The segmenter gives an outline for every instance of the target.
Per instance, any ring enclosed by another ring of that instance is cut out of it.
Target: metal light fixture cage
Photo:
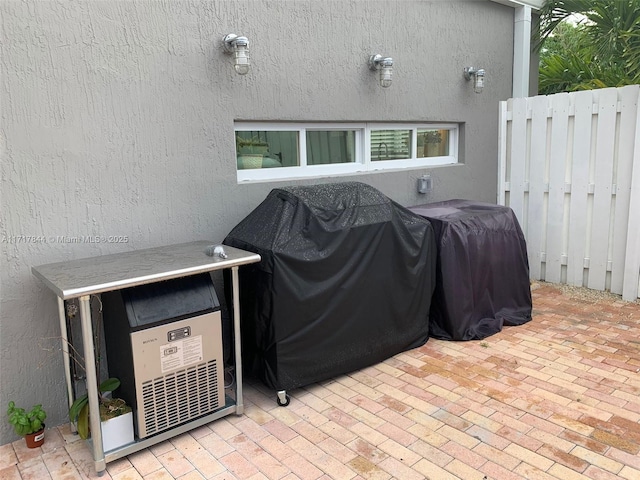
[[[484,87],[485,79],[485,69],[481,68],[477,69],[473,67],[464,67],[464,76],[466,80],[473,80],[473,87],[475,93],[481,93]]]
[[[223,37],[223,46],[226,53],[234,55],[234,68],[237,74],[242,75],[246,75],[250,69],[249,42],[247,37],[241,36],[234,34],[228,34]]]
[[[384,57],[380,54],[370,55],[369,62],[369,69],[379,72],[379,81],[381,86],[385,88],[389,87],[392,83],[393,65],[393,59],[390,57]]]

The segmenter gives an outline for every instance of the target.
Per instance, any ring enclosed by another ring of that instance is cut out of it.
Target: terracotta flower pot
[[[43,424],[43,428],[40,431],[30,434],[25,435],[26,444],[28,448],[35,448],[39,447],[44,443],[45,437],[45,429]]]

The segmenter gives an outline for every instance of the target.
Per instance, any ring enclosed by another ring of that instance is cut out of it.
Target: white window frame
[[[297,123],[275,122],[235,122],[234,134],[241,131],[297,131],[299,136],[299,166],[237,170],[237,183],[306,178],[315,178],[390,170],[414,169],[435,166],[458,164],[459,124],[453,123],[385,123],[381,122],[355,123]],[[370,142],[370,134],[372,130],[412,130],[411,139],[411,151],[414,156],[417,151],[417,130],[433,130],[440,129],[449,130],[449,155],[435,157],[383,160],[371,161]],[[306,165],[306,130],[338,131],[355,130],[355,162],[336,164]]]

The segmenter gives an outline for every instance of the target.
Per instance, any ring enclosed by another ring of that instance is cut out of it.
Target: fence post
[[[625,301],[635,301],[640,295],[639,287],[640,279],[640,108],[638,108],[636,115],[635,145],[634,149],[630,197],[625,260],[625,264],[622,296]]]

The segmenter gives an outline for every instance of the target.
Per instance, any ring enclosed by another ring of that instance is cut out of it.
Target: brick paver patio
[[[398,355],[380,364],[290,393],[292,400],[288,408],[277,407],[274,393],[255,383],[245,384],[246,415],[228,417],[108,465],[102,480],[292,479],[432,479],[436,480],[583,479],[640,479],[640,304],[624,302],[615,296],[586,294],[586,289],[568,290],[545,284],[534,284],[534,319],[524,326],[510,327],[482,341],[456,343],[430,339],[424,346]],[[28,451],[22,440],[0,447],[0,480],[67,480],[96,478],[88,448],[64,427],[48,430],[45,446]]]

